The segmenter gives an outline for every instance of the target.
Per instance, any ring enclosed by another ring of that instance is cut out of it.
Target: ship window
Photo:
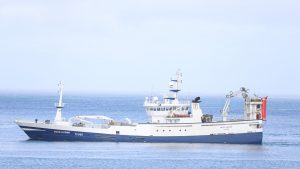
[[[153,108],[150,108],[150,111],[153,111]]]
[[[116,131],[116,134],[119,135],[120,133],[120,131]]]
[[[160,108],[157,108],[157,111],[160,111]]]
[[[157,132],[159,131],[157,130],[156,130]]]
[[[167,106],[166,111],[169,111],[169,108]]]
[[[257,105],[257,109],[260,109],[261,106],[259,105]]]
[[[188,110],[188,107],[186,107],[186,110]]]
[[[165,108],[161,108],[162,111],[165,111]]]
[[[171,132],[171,130],[168,131]]]
[[[156,111],[156,108],[153,108],[153,111]]]
[[[181,128],[179,131],[181,132]]]
[[[186,130],[187,129],[183,130],[186,131]]]
[[[164,129],[163,132],[165,131]]]

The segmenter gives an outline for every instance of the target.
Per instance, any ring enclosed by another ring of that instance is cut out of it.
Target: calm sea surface
[[[14,122],[15,119],[34,119],[37,117],[40,119],[53,119],[55,114],[54,102],[57,102],[57,96],[27,95],[17,95],[13,96],[5,95],[0,95],[0,168],[104,168],[108,169],[113,168],[179,168],[253,168],[300,168],[300,99],[289,99],[269,98],[267,122],[264,128],[264,136],[262,145],[237,145],[215,144],[171,144],[143,143],[75,142],[58,142],[28,141],[28,137],[23,132]],[[128,117],[134,122],[143,122],[147,121],[147,116],[143,109],[144,96],[66,96],[64,100],[67,104],[63,112],[63,116],[67,118],[77,115],[97,115],[101,114],[113,117],[115,119],[121,120]],[[220,97],[203,97],[201,105],[204,112],[213,114],[216,117],[220,117],[219,113],[224,103],[224,98]],[[233,113],[230,115],[241,116],[242,108],[242,99],[235,99],[231,109]]]

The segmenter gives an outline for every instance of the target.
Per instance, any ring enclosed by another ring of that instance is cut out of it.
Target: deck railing
[[[183,105],[190,105],[191,102],[190,101],[186,101],[170,102],[154,101],[148,101],[143,105],[148,106],[160,106],[158,105],[165,106],[175,106],[180,105],[178,106]]]

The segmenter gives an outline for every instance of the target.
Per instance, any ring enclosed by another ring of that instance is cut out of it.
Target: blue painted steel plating
[[[31,139],[35,140],[56,141],[81,141],[118,142],[141,142],[174,143],[217,143],[240,144],[261,144],[263,135],[262,132],[252,133],[231,134],[215,135],[188,136],[141,136],[110,134],[93,133],[85,132],[81,132],[62,130],[58,130],[42,128],[27,127],[19,126],[22,128],[26,128],[25,132]]]

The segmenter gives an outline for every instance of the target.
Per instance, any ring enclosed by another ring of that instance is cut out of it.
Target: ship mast
[[[64,106],[63,101],[62,103],[63,89],[63,85],[61,81],[58,85],[59,87],[59,101],[56,105],[57,111],[56,113],[55,120],[53,121],[57,122],[61,122],[62,120],[62,110]]]
[[[182,82],[182,74],[180,69],[178,69],[176,73],[176,79],[172,79],[171,77],[170,87],[170,91],[173,92],[174,92],[174,100],[178,101],[178,93],[180,90],[180,85]],[[175,83],[175,86],[172,84]]]

